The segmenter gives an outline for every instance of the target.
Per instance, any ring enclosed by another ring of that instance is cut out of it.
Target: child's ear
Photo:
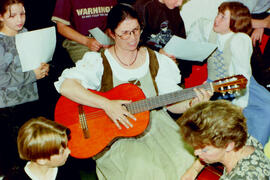
[[[41,165],[44,165],[50,160],[46,159],[37,159],[36,162]]]

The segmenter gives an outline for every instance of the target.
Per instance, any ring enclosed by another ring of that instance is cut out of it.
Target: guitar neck
[[[194,92],[194,88],[202,88],[206,90],[213,90],[212,85],[211,83],[207,83],[202,85],[177,91],[170,93],[158,96],[150,97],[150,98],[137,101],[133,102],[129,104],[125,104],[127,110],[133,114],[134,114],[150,110],[167,105],[186,100],[196,97],[196,93]]]

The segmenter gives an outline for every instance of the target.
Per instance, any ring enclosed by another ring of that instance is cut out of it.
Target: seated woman
[[[18,149],[20,158],[28,161],[24,168],[11,172],[11,174],[6,176],[4,180],[44,180],[57,180],[76,179],[80,179],[80,175],[73,169],[67,166],[62,166],[65,164],[70,152],[69,148],[67,146],[68,141],[67,128],[53,121],[47,119],[43,117],[39,117],[37,118],[33,118],[23,124],[19,131],[17,141]]]
[[[122,4],[117,4],[109,13],[107,23],[110,35],[115,40],[115,45],[101,53],[93,52],[89,52],[84,55],[83,59],[77,62],[75,67],[65,70],[59,79],[55,84],[57,91],[68,98],[80,104],[92,107],[103,109],[111,120],[119,129],[126,128],[132,128],[132,121],[136,118],[122,105],[131,101],[123,100],[111,100],[87,90],[91,89],[105,92],[120,84],[132,82],[139,86],[147,97],[173,92],[181,89],[178,85],[181,79],[179,71],[175,63],[166,56],[153,51],[144,47],[138,47],[141,31],[141,25],[137,14],[132,7]],[[178,125],[170,117],[164,109],[152,110],[150,113],[150,123],[146,132],[141,137],[131,138],[119,139],[111,145],[109,150],[96,160],[96,167],[98,179],[123,180],[133,180],[143,179],[152,180],[161,179],[166,180],[179,179],[189,165],[193,163],[194,157],[186,147],[181,138]],[[201,89],[196,90],[197,97],[193,99],[184,101],[167,107],[170,111],[181,113],[198,102],[208,100],[213,93]]]
[[[206,19],[201,19],[193,24],[188,33],[188,40],[210,42],[217,45],[217,49],[207,60],[208,80],[212,81],[223,77],[241,74],[245,76],[248,81],[246,91],[241,91],[241,95],[232,100],[233,104],[241,106],[244,110],[245,117],[247,118],[248,132],[257,139],[264,145],[267,141],[270,134],[270,122],[269,118],[270,114],[270,93],[262,86],[258,84],[252,75],[250,61],[252,53],[252,42],[249,36],[252,30],[251,21],[251,15],[247,7],[238,2],[224,2],[219,6],[217,15],[214,22]]]
[[[205,163],[210,164],[218,162],[223,164],[225,168],[220,180],[240,180],[253,179],[268,180],[270,177],[270,161],[264,154],[261,144],[254,138],[247,133],[246,119],[243,114],[241,108],[238,107],[225,100],[219,100],[215,101],[210,101],[201,103],[187,110],[177,122],[180,126],[180,131],[183,137],[183,139],[195,149],[194,154],[199,157],[187,171],[181,180],[194,179],[203,168]]]

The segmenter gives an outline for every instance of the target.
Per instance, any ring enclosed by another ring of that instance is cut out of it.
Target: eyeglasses
[[[114,33],[122,39],[122,40],[126,40],[130,38],[132,33],[133,33],[135,37],[136,36],[140,35],[142,31],[141,31],[140,27],[138,27],[136,28],[131,31],[126,31],[121,35],[120,35],[116,33]]]
[[[198,153],[196,154],[200,153],[198,154],[206,153],[210,150],[206,147],[201,149],[196,149],[195,151]]]
[[[202,149],[201,150],[202,153],[206,153],[210,150],[208,148],[204,148]]]

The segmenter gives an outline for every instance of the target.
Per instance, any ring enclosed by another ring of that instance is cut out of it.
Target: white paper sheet
[[[105,45],[110,45],[114,43],[114,41],[102,31],[97,27],[95,28],[89,30],[89,31],[92,35],[100,44]]]
[[[22,67],[22,71],[24,72],[26,71],[33,70],[39,67],[41,62],[45,62],[46,63],[52,60],[53,55],[56,45],[56,31],[54,25],[53,27],[45,28],[41,29],[18,34],[15,36],[16,46],[18,52]]]
[[[203,42],[195,42],[188,40],[184,39],[174,35],[165,46],[164,49],[167,53],[175,56],[176,58],[185,60],[194,61],[198,61],[202,62],[204,60],[216,49],[217,45],[211,43]]]

